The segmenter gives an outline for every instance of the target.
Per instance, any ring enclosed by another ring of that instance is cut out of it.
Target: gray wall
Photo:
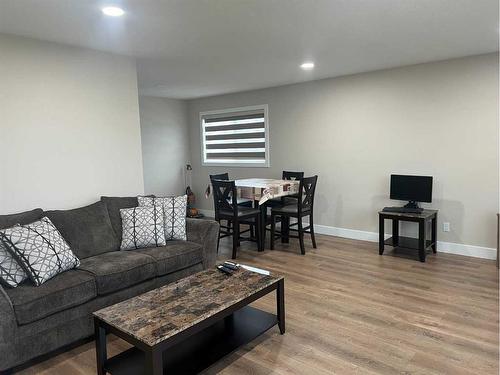
[[[316,207],[316,223],[328,226],[376,232],[378,227],[377,210],[388,205],[396,205],[400,203],[388,199],[390,173],[434,175],[433,203],[429,206],[439,209],[439,239],[443,241],[489,247],[496,247],[496,214],[498,207],[498,58],[496,54],[473,57],[412,66],[286,86],[189,101],[189,119],[191,158],[194,170],[193,184],[198,197],[198,206],[204,209],[212,209],[212,202],[202,197],[210,173],[229,171],[231,178],[254,177],[280,177],[282,169],[306,171],[306,175],[319,174]],[[271,168],[201,167],[199,112],[258,104],[269,104]],[[443,220],[451,223],[451,232],[441,232]]]
[[[142,150],[144,169],[144,177],[145,193],[163,196],[184,193],[184,168],[190,157],[189,152],[189,146],[187,120],[187,102],[180,100],[141,96],[139,100],[140,106],[141,134],[143,146]]]
[[[0,215],[36,207],[51,208],[69,208],[93,202],[101,195],[134,195],[143,193],[143,177],[136,68],[134,60],[125,57],[25,38],[0,35],[0,71],[2,76],[0,87]]]

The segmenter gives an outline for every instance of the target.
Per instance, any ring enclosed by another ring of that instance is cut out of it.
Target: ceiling
[[[0,32],[26,36],[133,56],[137,58],[139,86],[141,94],[179,98],[192,98],[273,86],[412,64],[498,51],[498,0],[108,0],[0,0]],[[120,5],[126,12],[125,16],[118,18],[105,17],[100,10],[104,5]],[[316,67],[313,71],[302,71],[298,65],[307,60],[315,61]]]

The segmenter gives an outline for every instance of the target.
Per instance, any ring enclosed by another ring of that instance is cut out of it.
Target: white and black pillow
[[[153,197],[139,196],[138,198],[139,206],[152,206],[162,210],[163,214],[165,239],[168,241],[171,240],[186,240],[186,219],[187,199],[187,195],[182,196],[162,197]]]
[[[11,287],[15,287],[28,278],[27,274],[15,259],[8,251],[4,243],[0,240],[0,284]]]
[[[154,207],[133,207],[135,208],[120,209],[122,221],[122,235],[121,250],[131,250],[149,247],[165,246],[166,244],[163,227],[164,223],[163,218],[163,211]]]
[[[60,273],[79,266],[80,262],[78,258],[74,255],[69,246],[47,216],[41,219],[28,225],[17,225],[0,231],[0,236],[8,251],[19,263],[36,286],[38,286]]]

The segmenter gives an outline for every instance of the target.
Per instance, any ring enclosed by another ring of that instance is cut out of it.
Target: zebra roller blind
[[[269,155],[267,111],[267,106],[256,106],[220,111],[215,111],[200,113],[202,137],[202,161],[203,165],[235,166],[260,166],[265,167],[269,166]]]

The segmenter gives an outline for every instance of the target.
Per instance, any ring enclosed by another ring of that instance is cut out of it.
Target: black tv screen
[[[433,176],[394,175],[391,175],[390,194],[390,199],[399,200],[419,202],[432,202],[432,188]]]

